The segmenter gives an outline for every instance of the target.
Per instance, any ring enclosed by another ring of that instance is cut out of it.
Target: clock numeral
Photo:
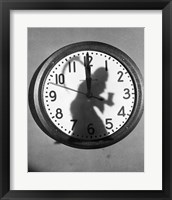
[[[74,130],[74,128],[78,120],[74,119],[70,120],[72,123],[73,121],[72,130]]]
[[[50,91],[49,95],[51,99],[51,101],[55,101],[57,96],[55,91]]]
[[[124,118],[125,114],[124,106],[122,106],[117,115],[119,116],[123,116]]]
[[[56,74],[55,77],[56,84],[64,84],[65,80],[64,74],[58,74],[60,75]]]
[[[62,109],[61,108],[57,108],[56,111],[56,117],[57,119],[61,119],[63,116]]]
[[[130,90],[127,88],[125,88],[124,91],[126,96],[123,96],[124,99],[129,99],[130,97]],[[125,93],[125,91],[126,91],[126,92]]]
[[[118,82],[123,82],[122,78],[123,74],[123,72],[122,71],[118,71],[117,75],[118,73],[119,75]]]
[[[105,122],[107,126],[106,125],[106,129],[112,129],[113,127],[113,123],[111,122],[112,118],[107,118]]]
[[[74,72],[75,73],[76,72],[76,63],[75,62],[73,62],[73,65],[71,66],[71,62],[69,62],[69,73]],[[72,67],[73,66],[73,68]],[[72,70],[73,69],[73,70]]]
[[[93,59],[93,57],[89,55],[88,58],[88,64],[91,68],[93,65],[91,65],[91,63]],[[87,63],[86,59],[86,56],[84,56],[84,66],[86,66],[86,61]]]
[[[95,133],[95,129],[93,128],[93,124],[91,122],[89,125],[88,123],[87,130],[90,135],[93,135]]]

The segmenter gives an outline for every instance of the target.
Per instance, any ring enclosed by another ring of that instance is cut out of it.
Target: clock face
[[[88,51],[78,51],[66,56],[54,65],[48,73],[44,83],[42,95],[45,109],[48,116],[55,126],[63,132],[63,133],[75,138],[87,140],[96,140],[101,139],[116,133],[119,129],[125,125],[131,114],[135,103],[135,98],[136,92],[132,78],[124,65],[113,57],[105,53],[87,50]],[[87,95],[88,88],[87,87],[86,74],[87,72],[85,64],[86,55],[87,55],[90,67],[91,87],[91,96]]]
[[[66,46],[55,52],[42,63],[36,71],[31,81],[29,92],[29,104],[32,115],[38,125],[47,135],[60,142],[73,147],[80,148],[99,148],[114,144],[125,137],[135,128],[141,117],[143,110],[143,86],[141,73],[134,62],[123,52],[116,48],[106,44],[98,42],[81,42]]]

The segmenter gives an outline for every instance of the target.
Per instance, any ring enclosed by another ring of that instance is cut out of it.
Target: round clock
[[[119,141],[128,135],[135,128],[141,117],[143,110],[143,82],[141,74],[138,68],[129,56],[120,50],[110,45],[103,43],[91,41],[71,44],[64,47],[55,52],[46,59],[37,69],[31,81],[29,91],[29,104],[32,115],[39,127],[48,135],[59,142],[73,147],[80,148],[91,149],[105,147],[113,144]]]

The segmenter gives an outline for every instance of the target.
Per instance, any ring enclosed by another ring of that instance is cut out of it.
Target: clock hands
[[[57,84],[51,82],[48,84],[50,84],[61,87],[62,88],[64,88],[72,91],[75,92],[82,94],[86,96],[88,96],[88,94],[81,91],[76,90],[68,87]],[[101,101],[104,101],[104,98],[100,97],[95,97],[97,96],[90,95],[89,98],[94,98]]]
[[[92,97],[91,90],[91,80],[92,82],[91,73],[91,67],[89,63],[89,55],[87,51],[85,58],[84,66],[85,66],[86,79],[87,89],[87,96],[88,98]]]

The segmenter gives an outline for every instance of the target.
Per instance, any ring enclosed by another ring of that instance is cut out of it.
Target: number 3
[[[125,88],[124,91],[126,96],[123,96],[124,99],[129,99],[130,97],[130,90],[127,88]]]

